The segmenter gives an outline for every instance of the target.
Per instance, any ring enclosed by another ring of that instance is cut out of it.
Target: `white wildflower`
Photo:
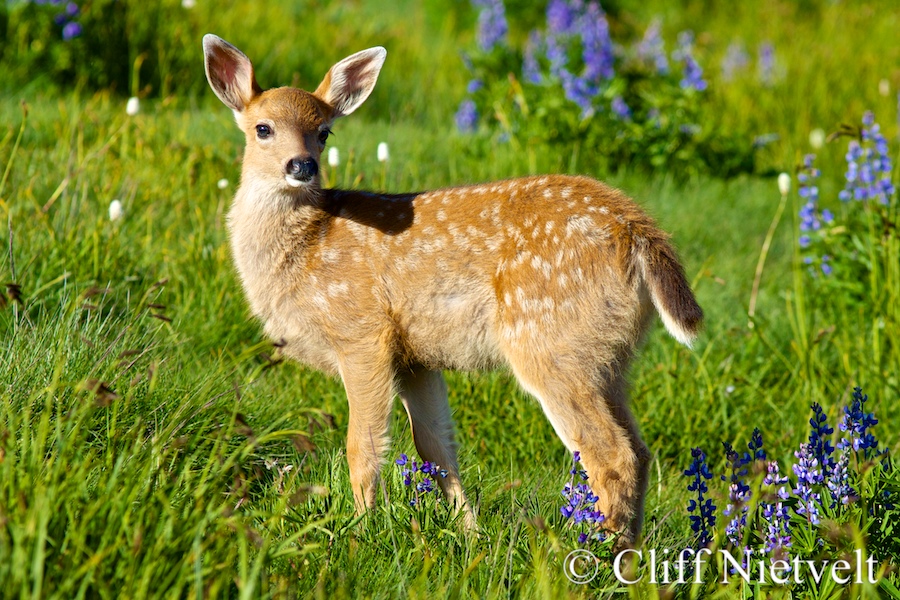
[[[137,115],[140,109],[140,100],[136,97],[130,97],[127,102],[126,107],[126,111],[127,115],[132,116]]]
[[[791,184],[791,176],[787,173],[784,172],[779,175],[777,180],[778,184],[778,188],[780,192],[783,196],[788,194],[790,190]]]
[[[379,142],[377,149],[377,157],[378,161],[383,163],[389,161],[389,151],[388,146],[386,142]]]
[[[826,139],[826,134],[821,128],[817,128],[810,131],[809,138],[809,142],[811,147],[816,150],[820,149],[824,146]]]
[[[111,221],[116,221],[120,220],[123,216],[123,210],[122,203],[118,199],[114,199],[109,206],[109,217]]]
[[[337,147],[330,147],[328,151],[327,159],[329,166],[333,167],[337,167],[339,164],[339,151]]]
[[[186,9],[192,9],[196,7],[196,0],[182,0],[182,7]]]
[[[229,183],[227,179],[226,178],[222,178],[218,180],[217,185],[218,189],[223,190],[227,188]]]
[[[878,89],[881,96],[886,97],[890,96],[890,83],[888,79],[881,79],[878,85]]]

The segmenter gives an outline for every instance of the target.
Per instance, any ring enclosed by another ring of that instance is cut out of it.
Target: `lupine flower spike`
[[[692,478],[687,489],[697,495],[696,499],[690,499],[688,506],[688,512],[693,513],[690,517],[691,528],[696,535],[695,549],[707,547],[713,539],[713,532],[716,522],[716,507],[711,498],[707,496],[709,492],[707,482],[713,478],[709,469],[705,453],[699,447],[691,450],[692,462],[689,468],[684,471],[684,476]]]
[[[690,31],[683,31],[678,36],[678,47],[674,54],[675,59],[683,64],[683,77],[680,84],[682,88],[691,89],[698,91],[704,91],[708,86],[707,82],[703,79],[703,70],[693,56],[694,34]]]
[[[636,48],[636,53],[639,60],[651,64],[658,75],[667,75],[669,72],[669,63],[665,51],[664,42],[661,32],[661,24],[659,20],[654,20],[647,28],[641,41]]]
[[[473,4],[480,7],[478,19],[478,42],[482,51],[488,52],[505,40],[508,30],[508,26],[505,13],[505,9],[502,0],[473,0]]]
[[[790,515],[787,506],[784,502],[789,496],[787,485],[789,481],[787,476],[781,475],[779,466],[777,461],[772,461],[767,464],[767,473],[762,485],[770,497],[775,497],[772,501],[767,500],[760,503],[761,512],[766,524],[765,538],[765,552],[775,559],[786,560],[788,550],[791,546]]]
[[[729,478],[729,503],[723,511],[723,515],[732,517],[725,529],[726,536],[734,548],[743,548],[743,565],[749,561],[752,550],[743,543],[750,501],[752,493],[746,479],[749,473],[748,467],[753,461],[766,459],[761,432],[755,428],[748,446],[749,452],[740,453],[731,447],[729,443],[724,443],[726,458],[731,471]],[[721,479],[726,480],[725,475]]]
[[[816,525],[820,524],[819,506],[821,502],[821,497],[817,490],[824,480],[815,451],[811,444],[805,443],[794,453],[798,461],[793,467],[793,471],[797,478],[797,484],[793,491],[799,502],[795,509],[798,514],[805,516],[809,524]]]
[[[580,460],[580,453],[576,451],[573,455],[572,466],[570,470],[570,479],[565,485],[561,493],[565,501],[560,510],[561,514],[568,520],[571,525],[581,527],[578,539],[578,544],[585,544],[591,539],[601,542],[605,540],[605,533],[596,530],[605,520],[605,516],[594,507],[599,498],[593,493],[587,481],[588,477],[586,472],[578,467]]]
[[[447,474],[446,470],[431,462],[423,461],[420,465],[416,460],[412,460],[405,454],[401,454],[399,458],[395,460],[395,464],[402,467],[401,473],[404,478],[404,486],[413,490],[414,494],[408,503],[414,507],[420,505],[422,498],[433,492],[438,502],[440,501],[440,495],[438,494],[437,477],[445,478]]]
[[[805,202],[799,211],[800,223],[799,228],[801,233],[798,239],[799,246],[804,249],[808,248],[812,245],[814,238],[820,236],[824,224],[830,224],[834,222],[834,216],[830,210],[826,209],[820,210],[818,205],[819,197],[819,191],[817,181],[820,175],[819,169],[814,166],[816,155],[808,154],[804,157],[802,167],[797,176],[800,183],[798,194]],[[805,264],[813,265],[818,263],[823,274],[827,276],[832,273],[832,268],[829,263],[830,259],[829,255],[816,256],[810,253],[804,258]]]
[[[839,429],[846,434],[837,444],[838,449],[851,449],[855,452],[861,452],[865,459],[875,455],[878,442],[869,429],[879,422],[872,413],[864,413],[864,405],[869,396],[863,394],[861,388],[856,387],[853,392],[851,405],[844,408],[844,416],[839,425]]]
[[[875,200],[884,205],[888,203],[895,190],[891,181],[892,167],[887,141],[880,131],[880,127],[874,120],[874,114],[868,110],[863,117],[863,124],[859,132],[859,139],[850,140],[846,156],[847,170],[845,175],[846,183],[844,190],[840,192],[839,198],[846,202],[852,199],[863,201]]]

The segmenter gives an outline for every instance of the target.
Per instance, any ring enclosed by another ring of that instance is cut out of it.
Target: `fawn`
[[[628,406],[626,376],[630,360],[656,309],[672,337],[689,346],[701,328],[703,316],[666,234],[623,193],[588,177],[539,176],[418,193],[388,194],[321,188],[318,164],[334,120],[355,111],[371,93],[387,53],[381,46],[359,52],[334,65],[313,93],[285,86],[264,91],[256,82],[251,62],[239,49],[210,33],[203,38],[206,75],[215,95],[231,109],[246,138],[240,185],[228,215],[233,257],[252,311],[288,357],[342,378],[349,404],[347,454],[356,509],[360,513],[375,505],[376,481],[389,444],[389,418],[396,393],[407,411],[418,454],[448,470],[439,485],[471,529],[476,521],[459,479],[453,428],[442,369],[510,369],[522,387],[537,399],[567,449],[579,452],[609,529],[621,532],[620,544],[632,544],[640,533],[650,455]]]

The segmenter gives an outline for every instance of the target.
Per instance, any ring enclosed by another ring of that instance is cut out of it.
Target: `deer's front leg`
[[[362,514],[368,508],[374,508],[377,482],[384,457],[389,448],[389,421],[394,393],[394,372],[389,355],[378,348],[372,348],[367,350],[358,350],[341,361],[340,369],[349,404],[349,419],[347,449],[350,477],[357,513]]]

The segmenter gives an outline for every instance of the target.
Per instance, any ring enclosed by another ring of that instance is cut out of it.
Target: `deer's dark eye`
[[[324,145],[326,142],[328,138],[331,133],[329,130],[325,129],[325,130],[320,131],[318,138],[319,142]]]
[[[256,127],[257,137],[260,139],[266,139],[272,135],[272,130],[270,126],[266,124],[258,124]]]

